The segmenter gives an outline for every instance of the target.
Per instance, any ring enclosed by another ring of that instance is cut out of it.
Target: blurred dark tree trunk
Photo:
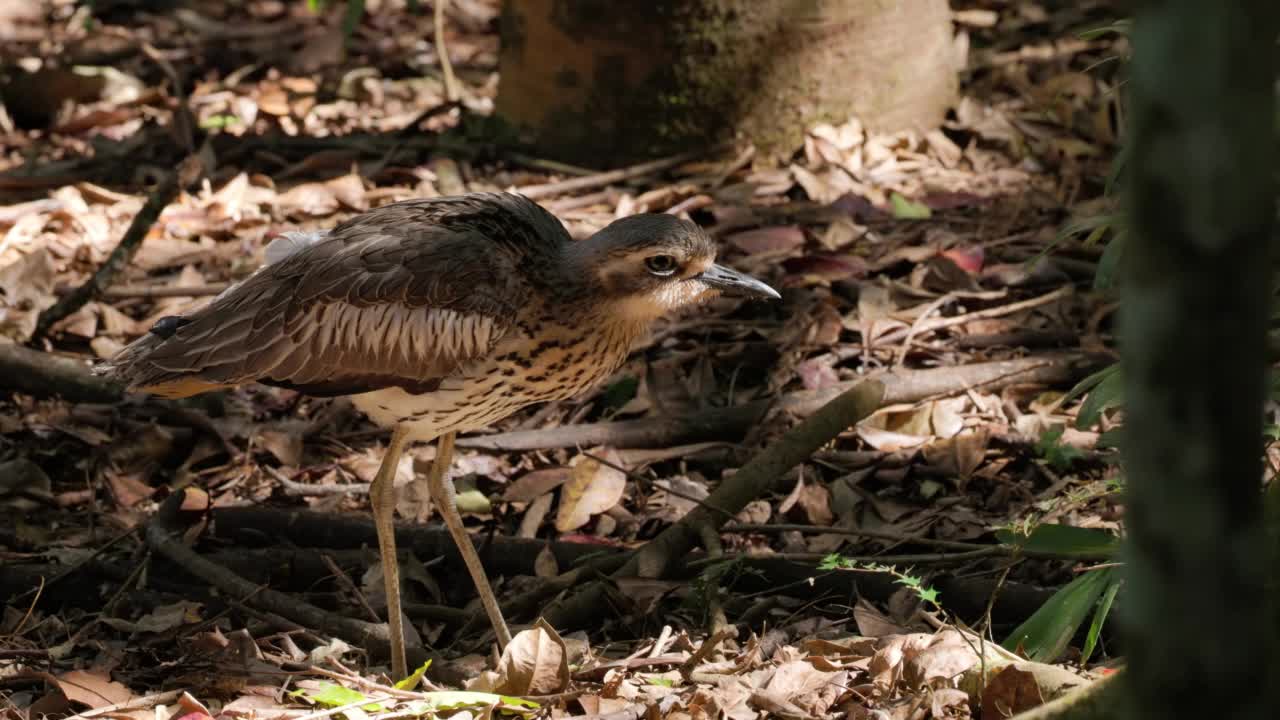
[[[1132,102],[1128,199],[1132,231],[1122,308],[1127,408],[1125,459],[1129,493],[1127,563],[1129,597],[1123,606],[1131,668],[1129,715],[1134,718],[1259,718],[1277,715],[1275,615],[1268,576],[1275,571],[1262,529],[1261,442],[1266,365],[1265,334],[1272,303],[1272,249],[1276,207],[1275,90],[1279,4],[1272,0],[1204,3],[1193,0],[1139,2],[1133,25]]]
[[[876,129],[930,128],[938,124],[956,96],[958,62],[947,0],[657,0],[642,2],[607,0],[504,0],[498,111],[545,155],[586,164],[613,165],[710,144],[741,133],[767,152],[789,152],[799,145],[806,126],[825,120],[838,124],[855,115]]]

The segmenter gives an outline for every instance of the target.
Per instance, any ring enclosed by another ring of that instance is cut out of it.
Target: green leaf
[[[1117,231],[1111,240],[1105,247],[1097,267],[1093,285],[1095,290],[1107,290],[1115,287],[1121,261],[1126,243],[1127,233],[1123,231]]]
[[[939,591],[932,587],[921,589],[917,593],[920,599],[935,606],[939,606]]]
[[[460,478],[455,484],[455,493],[456,505],[459,511],[467,513],[480,514],[492,514],[493,510],[488,497],[476,487],[474,476]]]
[[[332,683],[323,683],[316,691],[297,691],[304,697],[317,704],[333,707],[347,706],[365,700],[367,696],[355,690]],[[385,709],[383,705],[376,703],[371,703],[360,708],[368,712],[377,712]]]
[[[1081,664],[1087,663],[1097,645],[1100,634],[1122,582],[1118,579],[1112,581],[1107,587],[1094,615],[1085,643],[1082,649]]]
[[[398,681],[394,685],[395,688],[401,690],[413,690],[419,683],[424,676],[426,671],[431,665],[432,662],[429,658],[424,664],[407,677]]]
[[[1082,402],[1077,415],[1076,424],[1077,429],[1087,429],[1097,424],[1106,410],[1123,404],[1124,378],[1117,365],[1116,370],[1104,377]]]
[[[923,499],[928,500],[933,498],[943,491],[945,487],[942,483],[932,479],[927,479],[922,481],[919,490],[920,495]]]
[[[1085,573],[1057,592],[1035,613],[1011,633],[1001,645],[1012,652],[1020,650],[1031,660],[1050,664],[1057,660],[1069,645],[1071,640],[1103,593],[1112,582],[1115,568],[1103,568]]]
[[[348,0],[341,27],[344,37],[350,37],[354,30],[358,25],[364,14],[365,8],[365,4],[364,0]]]
[[[892,192],[890,198],[891,210],[894,218],[912,220],[927,219],[931,217],[931,209],[926,205],[911,201],[897,192]]]
[[[1066,429],[1060,425],[1056,425],[1045,430],[1036,445],[1035,450],[1039,456],[1043,458],[1055,469],[1062,471],[1069,470],[1074,462],[1084,456],[1083,451],[1060,441]]]
[[[625,376],[607,387],[602,394],[603,405],[607,409],[615,409],[622,408],[636,396],[639,386],[639,378],[635,376]]]
[[[651,685],[666,687],[674,687],[675,683],[672,678],[658,677],[647,677],[646,680]]]
[[[1108,531],[1095,528],[1083,528],[1059,524],[1042,524],[1036,526],[1029,535],[1023,535],[1007,529],[1002,529],[995,532],[997,539],[1004,544],[1018,547],[1031,552],[1057,555],[1065,559],[1095,559],[1112,557],[1119,549],[1120,539]]]
[[[1127,19],[1120,19],[1108,24],[1079,32],[1078,37],[1084,40],[1093,40],[1111,34],[1115,34],[1127,36],[1130,32],[1131,24],[1131,20]]]
[[[226,114],[218,114],[207,117],[199,122],[200,129],[221,129],[236,125],[240,123],[240,119],[234,115]]]
[[[841,555],[832,553],[826,556],[819,562],[818,569],[827,571],[840,569],[843,567],[844,559]]]
[[[1100,434],[1095,444],[1095,448],[1099,450],[1108,449],[1121,449],[1123,438],[1123,426],[1118,426],[1110,429]]]
[[[1077,383],[1062,399],[1063,403],[1067,402],[1078,397],[1082,396],[1112,374],[1119,372],[1120,368],[1119,363],[1115,363],[1090,375]]]

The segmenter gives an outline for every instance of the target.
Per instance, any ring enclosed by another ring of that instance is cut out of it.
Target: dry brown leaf
[[[930,423],[934,435],[940,438],[950,438],[959,434],[964,427],[964,421],[963,412],[968,408],[969,404],[967,397],[959,397],[934,401],[931,405]]]
[[[860,599],[853,611],[855,622],[862,636],[874,638],[882,638],[902,634],[904,629],[893,621],[864,599]]]
[[[269,451],[282,465],[296,467],[301,464],[303,449],[303,441],[300,434],[274,430],[263,430],[258,433],[257,444]]]
[[[536,498],[529,506],[522,517],[517,533],[517,537],[528,538],[535,538],[552,505],[553,495],[547,493]]]
[[[650,506],[656,506],[656,510],[650,516],[668,522],[677,522],[698,505],[698,501],[705,499],[710,494],[705,483],[695,481],[684,475],[677,475],[669,478],[655,481],[654,485],[662,490],[650,496]]]
[[[592,694],[580,696],[577,701],[588,716],[601,716],[621,712],[627,709],[632,704],[625,700],[617,698],[607,698],[599,695]]]
[[[0,338],[8,338],[16,342],[26,342],[34,331],[40,312],[53,305],[56,300],[54,295],[55,269],[52,257],[44,247],[40,247],[0,269]]]
[[[133,697],[132,692],[124,685],[111,679],[104,671],[84,670],[72,670],[57,677],[59,687],[71,702],[87,706],[93,709],[119,704],[127,701]]]
[[[765,713],[765,717],[779,717],[805,719],[813,717],[798,706],[792,703],[786,695],[768,690],[758,689],[751,693],[749,701],[752,706]]]
[[[570,679],[567,649],[564,642],[552,627],[540,618],[533,628],[522,631],[514,637],[504,650],[496,668],[498,679],[493,691],[498,693],[520,696],[553,694],[563,691],[567,686]]]
[[[806,390],[820,390],[839,384],[840,380],[833,366],[833,359],[828,355],[808,359],[796,365],[796,372]]]
[[[990,430],[985,426],[958,434],[952,438],[931,444],[923,448],[922,452],[927,462],[932,466],[941,470],[947,474],[959,478],[961,487],[983,463],[990,438]]]
[[[201,604],[183,600],[172,604],[159,606],[135,621],[128,621],[121,618],[103,618],[102,622],[118,630],[133,632],[160,633],[188,624],[200,622],[202,618],[200,614]]]
[[[541,496],[546,495],[569,480],[572,476],[572,470],[568,467],[551,467],[531,471],[523,475],[510,484],[503,493],[502,500],[506,502],[530,502]]]
[[[766,688],[769,693],[786,698],[807,713],[820,716],[824,715],[835,698],[829,693],[823,693],[834,684],[842,685],[838,678],[844,673],[838,671],[832,672],[821,671],[808,662],[798,661],[783,662],[776,668]]]
[[[931,645],[910,657],[905,666],[904,679],[913,687],[928,685],[935,686],[932,681],[941,680],[947,684],[977,664],[979,660],[977,653],[955,632],[944,632],[935,636]]]
[[[926,442],[927,438],[919,436],[893,432],[863,425],[858,425],[855,430],[860,438],[874,449],[884,452],[894,452],[900,450],[917,447]]]
[[[341,204],[334,190],[324,183],[317,182],[299,184],[276,197],[278,205],[288,213],[317,216],[325,216],[335,213]]]
[[[826,486],[819,483],[804,483],[798,495],[797,504],[803,512],[806,520],[810,525],[821,526],[830,526],[835,519],[831,509],[831,492]]]
[[[562,533],[581,528],[589,522],[592,516],[605,512],[620,502],[625,488],[626,474],[587,455],[580,455],[572,467],[571,478],[561,489],[560,502],[555,522],[556,529]],[[618,465],[620,461],[617,452],[611,449],[594,453],[611,464]]]
[[[734,518],[735,522],[745,524],[763,524],[768,522],[772,515],[772,509],[768,501],[756,499],[748,503]]]
[[[999,670],[985,687],[982,694],[982,717],[1009,717],[1039,706],[1045,702],[1034,674],[1011,665]]]
[[[351,210],[360,211],[367,210],[369,206],[366,196],[366,191],[363,180],[358,174],[351,173],[329,180],[324,183],[338,201]]]
[[[955,688],[943,688],[932,691],[931,696],[931,707],[932,717],[936,720],[964,720],[971,717],[969,698],[968,694]]]
[[[748,254],[769,253],[782,253],[790,251],[802,246],[805,239],[803,231],[797,226],[784,226],[766,227],[739,233],[729,236],[728,241],[739,249]]]
[[[107,470],[103,473],[113,496],[121,507],[130,508],[150,497],[156,489],[146,484],[143,473],[130,473]]]

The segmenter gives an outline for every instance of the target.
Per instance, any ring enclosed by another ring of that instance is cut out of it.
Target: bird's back
[[[414,392],[431,391],[458,366],[485,355],[509,331],[514,318],[539,292],[537,267],[552,266],[569,237],[558,220],[530,200],[511,194],[475,194],[395,203],[358,215],[329,231],[289,236],[268,250],[269,264],[187,317],[168,318],[101,367],[101,371],[149,393],[178,397],[253,381],[290,387],[316,394],[351,394],[395,386]]]

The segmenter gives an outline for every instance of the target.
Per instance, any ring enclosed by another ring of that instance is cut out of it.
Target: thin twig
[[[124,713],[130,711],[152,708],[158,705],[166,704],[180,697],[186,691],[179,689],[132,698],[126,701],[89,710],[70,716],[65,720],[83,720],[109,714]]]
[[[1074,288],[1068,285],[1043,295],[1023,301],[955,316],[934,319],[918,327],[914,326],[893,331],[875,339],[875,345],[882,345],[902,339],[912,334],[918,334],[969,323],[976,320],[1000,317],[1048,304],[1068,296],[1074,292]]]
[[[43,338],[55,323],[73,314],[90,301],[100,297],[116,276],[128,266],[151,228],[162,212],[177,196],[181,186],[178,171],[165,176],[133,219],[128,229],[112,253],[90,279],[40,314],[32,340]]]
[[[179,286],[141,285],[119,285],[106,288],[102,293],[103,298],[112,300],[165,298],[178,297],[203,297],[216,295],[224,291],[229,287],[231,283],[211,283],[201,285]],[[75,288],[65,287],[56,289],[59,294],[74,292]]]
[[[457,102],[460,97],[458,82],[455,76],[445,40],[445,13],[449,0],[434,0],[434,39],[442,73],[446,100],[450,102]]]
[[[931,546],[939,548],[965,551],[989,548],[987,544],[929,539],[900,533],[852,528],[831,527],[796,524],[757,524],[735,523],[720,529],[724,533],[737,532],[778,533],[783,532],[798,532],[804,534],[817,534],[844,535],[854,537],[862,537]]]
[[[895,359],[892,365],[895,367],[900,366],[904,363],[914,337],[920,328],[932,315],[945,305],[967,294],[956,292],[951,292],[943,295],[925,307],[909,328]],[[1003,296],[1006,292],[1000,291],[996,296]],[[991,295],[986,292],[982,295]]]
[[[706,151],[694,151],[643,163],[624,168],[556,182],[516,188],[516,192],[534,200],[565,193],[594,189],[614,183],[637,178],[667,170],[704,155]]]
[[[378,623],[382,621],[369,603],[365,595],[349,576],[333,559],[329,554],[325,553],[320,557],[339,584],[352,594],[371,622]]]

